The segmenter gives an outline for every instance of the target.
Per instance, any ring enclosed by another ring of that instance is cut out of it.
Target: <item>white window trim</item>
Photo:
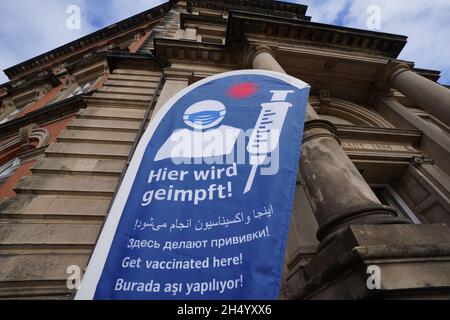
[[[19,158],[14,158],[0,167],[0,185],[4,183],[14,172],[21,164],[21,159]]]

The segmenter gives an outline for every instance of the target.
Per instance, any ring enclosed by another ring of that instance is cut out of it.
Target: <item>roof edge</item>
[[[61,46],[36,56],[4,70],[4,72],[10,80],[14,77],[19,76],[25,72],[25,69],[22,73],[20,69],[26,68],[26,66],[31,66],[41,60],[49,62],[55,58],[50,57],[53,55],[59,57],[64,55],[64,52],[71,52],[71,47],[82,48],[85,42],[94,43],[88,40],[95,38],[103,33],[109,33],[114,34],[111,30],[116,28],[125,27],[129,27],[129,24],[137,20],[143,20],[153,13],[157,12],[161,13],[161,10],[168,11],[176,1],[174,0],[169,0],[169,1],[156,7],[147,10],[125,19],[112,24]],[[60,55],[57,53],[63,53]],[[131,26],[136,26],[136,24]]]

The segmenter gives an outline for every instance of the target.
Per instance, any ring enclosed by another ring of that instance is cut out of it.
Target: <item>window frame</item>
[[[412,211],[400,195],[391,185],[385,184],[376,184],[374,185],[370,185],[375,194],[381,194],[388,204],[394,209],[395,209],[398,215],[409,219],[415,224],[423,224]],[[377,188],[380,192],[375,192]]]

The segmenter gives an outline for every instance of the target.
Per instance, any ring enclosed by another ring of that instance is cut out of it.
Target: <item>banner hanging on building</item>
[[[259,70],[242,70],[213,76],[198,82],[182,91],[165,104],[152,121],[141,139],[100,236],[76,299],[175,299],[179,300],[202,299],[274,299],[278,297],[287,236],[295,190],[304,121],[310,87],[302,81],[281,73]]]

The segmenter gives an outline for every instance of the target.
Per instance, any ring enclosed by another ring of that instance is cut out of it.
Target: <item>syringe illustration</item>
[[[258,167],[264,163],[268,155],[278,147],[280,135],[289,109],[293,104],[286,102],[288,94],[292,93],[295,91],[287,90],[275,90],[270,91],[273,95],[271,102],[261,104],[262,110],[251,136],[247,148],[250,155],[250,163],[252,166],[251,171],[244,190],[244,194],[248,193],[251,190]]]

